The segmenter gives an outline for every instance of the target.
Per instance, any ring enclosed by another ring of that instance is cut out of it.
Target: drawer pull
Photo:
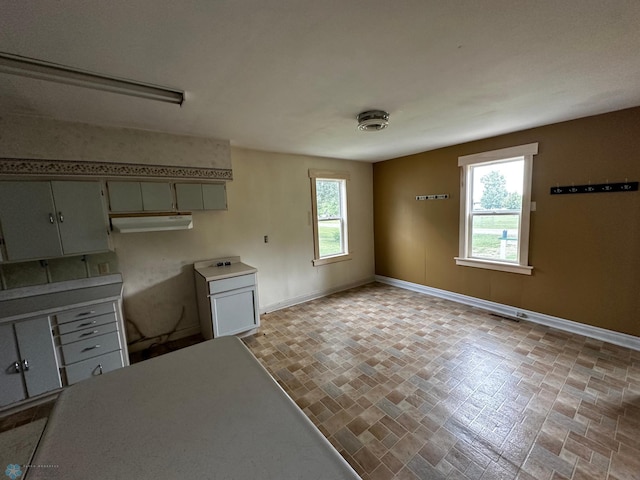
[[[95,313],[95,311],[86,311],[88,312],[83,312],[76,315],[78,317],[89,315]]]
[[[15,361],[17,362],[14,362],[14,366],[15,370],[16,373],[20,373],[21,369],[20,371],[20,366],[19,362]]]
[[[24,371],[28,371],[29,369],[29,363],[27,359],[23,359],[23,367]]]
[[[98,367],[100,376],[101,375],[103,374],[103,369],[102,364],[99,364]]]
[[[94,321],[86,322],[78,325],[76,328],[84,327],[95,324],[98,322],[95,319]]]
[[[84,337],[96,334],[98,333],[98,330],[92,330],[94,331],[82,333],[80,336],[80,337]]]
[[[90,351],[101,347],[98,344],[90,347],[87,347],[82,350],[82,352]]]

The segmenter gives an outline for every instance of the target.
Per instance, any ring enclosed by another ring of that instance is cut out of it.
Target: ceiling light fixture
[[[381,110],[371,110],[360,113],[357,117],[358,125],[358,129],[364,131],[378,131],[384,129],[388,126],[389,118],[389,113]]]
[[[86,71],[66,66],[21,56],[0,52],[0,73],[4,73],[93,89],[164,102],[180,105],[184,102],[184,92],[179,90],[105,75]]]

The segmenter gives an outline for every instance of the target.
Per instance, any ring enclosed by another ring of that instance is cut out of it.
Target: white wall
[[[302,156],[279,154],[232,148],[233,181],[227,183],[229,211],[194,212],[194,229],[187,231],[163,232],[114,235],[114,243],[124,281],[124,308],[126,316],[136,322],[147,336],[157,335],[171,329],[185,309],[180,328],[186,336],[197,327],[198,321],[192,265],[194,261],[239,254],[244,262],[258,268],[258,285],[261,310],[268,310],[316,295],[372,280],[374,275],[372,165],[368,163]],[[313,234],[310,220],[311,200],[308,168],[348,171],[352,177],[348,187],[349,226],[350,230],[349,244],[353,254],[353,260],[317,267],[313,267]],[[269,243],[264,244],[263,235],[269,235]]]

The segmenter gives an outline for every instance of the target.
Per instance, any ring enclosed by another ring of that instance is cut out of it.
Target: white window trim
[[[528,264],[531,201],[531,187],[533,160],[533,155],[538,154],[538,142],[523,145],[458,157],[458,165],[461,169],[460,228],[459,233],[459,256],[455,257],[456,265],[494,270],[528,275],[532,274],[533,267]],[[469,213],[472,187],[467,180],[470,167],[492,162],[511,159],[523,156],[524,160],[522,207],[520,222],[519,249],[519,263],[503,262],[493,260],[472,258],[468,256],[470,228],[470,217]]]
[[[351,260],[352,256],[349,249],[348,218],[349,214],[348,201],[348,196],[350,176],[349,172],[343,172],[324,170],[310,169],[308,173],[311,185],[312,211],[313,240],[314,248],[314,257],[311,263],[315,266],[319,266],[349,260]],[[316,184],[316,179],[332,179],[345,180],[346,183],[343,202],[346,210],[346,215],[343,222],[344,245],[345,253],[320,258],[319,249],[318,222],[317,207]]]

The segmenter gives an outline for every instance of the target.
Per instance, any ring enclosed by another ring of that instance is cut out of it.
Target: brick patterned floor
[[[485,480],[640,479],[640,352],[525,322],[508,320],[471,307],[385,285],[375,283],[261,316],[261,333],[244,339],[249,348],[364,480],[393,479],[480,479]]]

